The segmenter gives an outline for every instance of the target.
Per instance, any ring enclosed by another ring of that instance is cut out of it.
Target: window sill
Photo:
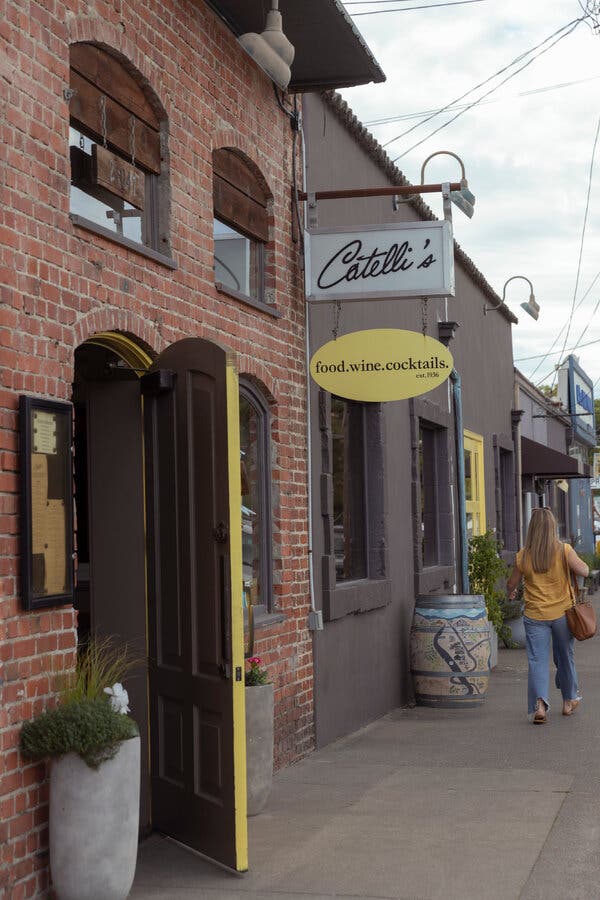
[[[218,292],[231,297],[253,308],[270,315],[275,318],[281,318],[283,314],[273,306],[229,287],[220,282],[215,282],[215,287]]]
[[[362,614],[388,605],[391,601],[391,581],[384,579],[371,580],[367,579],[344,584],[339,584],[331,591],[323,591],[324,618],[327,622],[352,614]]]
[[[172,270],[176,270],[178,267],[176,262],[172,258],[123,236],[117,234],[102,226],[76,214],[69,214],[73,225],[107,239],[156,262]]]
[[[416,573],[415,577],[416,591],[417,594],[427,594],[442,590],[450,592],[455,581],[455,571],[454,566],[448,566],[440,565],[426,568]]]
[[[287,616],[281,612],[269,612],[265,610],[264,606],[256,606],[254,609],[254,630],[266,628],[278,624],[287,620]],[[247,608],[243,610],[244,621],[244,627],[248,628],[248,621]]]

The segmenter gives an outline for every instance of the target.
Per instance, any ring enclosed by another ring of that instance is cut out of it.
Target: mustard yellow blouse
[[[560,618],[571,604],[571,598],[567,570],[569,557],[575,552],[570,545],[557,542],[557,549],[552,564],[546,573],[535,573],[530,563],[524,556],[524,550],[520,550],[516,556],[516,566],[523,575],[524,583],[525,615],[532,619],[548,621]]]

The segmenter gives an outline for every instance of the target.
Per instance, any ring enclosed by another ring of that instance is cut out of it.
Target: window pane
[[[331,405],[331,420],[333,467],[334,519],[334,549],[337,581],[353,580],[367,577],[366,536],[367,532],[366,513],[364,408],[362,404],[332,396]]]
[[[251,239],[215,218],[213,231],[215,247],[214,252],[214,260],[215,280],[230,288],[252,297],[260,299],[262,294],[260,274],[261,244]]]
[[[69,130],[69,140],[71,159],[70,211],[115,233],[121,235],[141,244],[151,244],[143,238],[144,233],[150,231],[144,219],[148,216],[111,192],[91,181],[91,148],[96,142],[72,126]]]
[[[424,567],[436,565],[439,561],[438,508],[437,487],[436,444],[436,434],[434,429],[421,425],[419,431],[419,460],[421,495],[421,536],[422,562]]]
[[[240,395],[240,435],[242,494],[242,559],[244,592],[246,601],[255,604],[267,603],[261,577],[264,548],[262,542],[264,512],[262,503],[264,470],[260,463],[262,425],[258,412],[244,395]]]

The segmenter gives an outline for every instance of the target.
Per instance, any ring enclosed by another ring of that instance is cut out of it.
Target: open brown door
[[[153,827],[238,872],[247,869],[245,750],[242,614],[241,603],[241,501],[237,378],[224,350],[206,341],[193,338],[178,342],[162,353],[143,380],[148,502],[151,770]]]

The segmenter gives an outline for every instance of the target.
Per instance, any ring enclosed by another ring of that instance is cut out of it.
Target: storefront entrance
[[[111,635],[124,642],[144,661],[128,684],[132,714],[139,724],[142,741],[141,832],[155,829],[236,870],[247,869],[242,605],[231,585],[241,585],[240,457],[237,377],[223,349],[200,339],[188,339],[172,345],[155,360],[126,335],[108,333],[92,337],[77,349],[73,395],[75,414],[75,473],[79,567],[76,596],[80,641],[91,635]]]

